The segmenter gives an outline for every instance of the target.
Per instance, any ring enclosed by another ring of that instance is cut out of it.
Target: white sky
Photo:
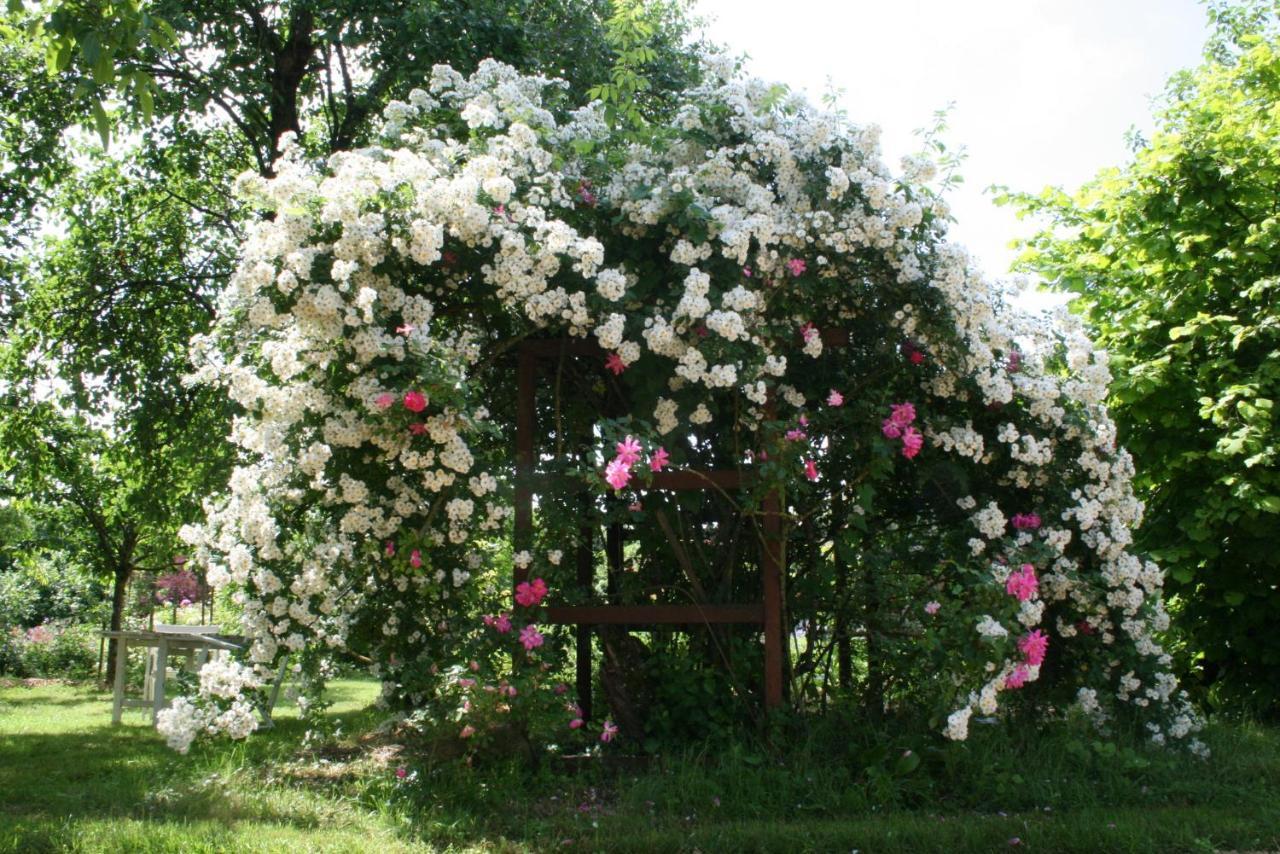
[[[1208,30],[1203,8],[1192,0],[788,0],[699,0],[695,13],[708,17],[710,39],[747,56],[750,73],[804,91],[816,100],[833,87],[843,91],[840,102],[855,123],[881,125],[885,161],[896,170],[900,156],[920,149],[913,130],[931,124],[933,112],[954,101],[945,143],[967,148],[968,158],[960,170],[965,182],[948,197],[957,221],[951,235],[975,255],[988,275],[1004,276],[1015,254],[1007,242],[1033,227],[993,204],[985,189],[998,183],[1016,190],[1038,191],[1048,184],[1074,189],[1102,168],[1128,159],[1123,137],[1128,128],[1151,129],[1152,98],[1174,71],[1197,64]]]

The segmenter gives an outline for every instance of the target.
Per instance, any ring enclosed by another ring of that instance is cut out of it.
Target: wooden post
[[[531,548],[532,543],[532,477],[534,469],[536,398],[536,364],[533,354],[525,347],[521,347],[518,367],[518,377],[516,427],[516,477],[514,519],[514,547],[517,552]],[[514,573],[514,583],[518,584],[527,580],[528,569],[517,566]]]
[[[116,665],[114,675],[112,725],[121,725],[124,699],[125,683],[125,677],[127,666],[127,656],[128,640],[122,635],[117,635],[116,640]]]
[[[761,556],[761,569],[763,592],[763,613],[765,641],[765,702],[767,708],[778,708],[783,702],[783,668],[784,644],[782,618],[782,574],[781,502],[777,491],[772,491],[762,501],[763,521],[763,538]]]
[[[159,713],[165,706],[165,694],[168,660],[168,640],[163,634],[159,637],[156,655],[156,670],[154,678],[154,695],[152,715],[152,723],[155,724]]]
[[[592,720],[592,626],[580,624],[575,627],[575,685],[579,709],[584,720]],[[594,577],[593,526],[586,523],[589,518],[589,501],[584,493],[581,501],[584,524],[580,528],[580,538],[577,555],[577,581],[581,591],[588,594],[592,590]]]

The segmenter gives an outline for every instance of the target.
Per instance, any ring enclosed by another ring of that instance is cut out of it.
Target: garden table
[[[159,712],[166,705],[165,690],[166,671],[169,654],[173,652],[185,653],[189,656],[200,650],[238,650],[240,646],[216,635],[205,633],[191,633],[176,631],[171,628],[165,631],[145,631],[127,630],[102,632],[103,637],[117,640],[116,665],[113,694],[113,724],[120,725],[123,708],[151,708],[153,725]],[[128,649],[131,645],[157,649],[153,680],[152,698],[138,700],[126,699],[125,694]]]

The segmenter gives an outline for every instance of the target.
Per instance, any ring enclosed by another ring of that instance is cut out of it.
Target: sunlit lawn
[[[333,715],[343,721],[338,750],[301,752],[302,726],[287,704],[277,712],[277,727],[242,744],[197,745],[186,758],[167,749],[139,711],[127,715],[124,727],[110,726],[110,694],[82,686],[0,687],[0,851],[257,851],[554,850],[985,851],[1161,851],[1272,850],[1280,849],[1280,734],[1260,727],[1220,727],[1208,734],[1216,756],[1208,763],[1124,754],[1113,759],[1092,748],[1081,758],[1078,743],[1056,740],[1027,758],[1018,746],[975,745],[960,762],[935,756],[931,776],[893,783],[887,793],[876,789],[856,763],[812,746],[763,760],[748,749],[670,759],[627,775],[594,767],[567,777],[546,766],[536,773],[508,766],[468,769],[456,763],[401,756],[388,761],[354,738],[376,726],[381,717],[366,708],[377,688],[373,682],[335,682]],[[393,766],[404,763],[415,776],[398,783]]]

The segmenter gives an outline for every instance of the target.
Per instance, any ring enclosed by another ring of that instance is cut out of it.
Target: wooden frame
[[[784,569],[780,498],[772,491],[762,501],[761,601],[755,603],[706,605],[619,605],[549,606],[542,611],[546,622],[576,626],[576,690],[584,718],[591,717],[591,627],[595,625],[670,625],[753,624],[761,626],[765,640],[764,696],[767,708],[780,707],[783,697],[782,577]],[[537,375],[540,361],[568,354],[598,359],[602,365],[606,354],[592,342],[580,339],[541,339],[522,342],[519,352],[516,424],[516,474],[514,529],[515,551],[528,550],[533,542],[533,497],[538,488],[548,486],[548,478],[534,474]],[[684,470],[654,473],[650,490],[740,489],[746,485],[742,473],[734,469],[705,471]],[[577,558],[578,584],[589,587],[595,574],[592,526],[582,526]],[[605,551],[612,575],[622,568],[622,527],[615,523],[606,532]],[[515,585],[527,580],[528,569],[515,568]]]

